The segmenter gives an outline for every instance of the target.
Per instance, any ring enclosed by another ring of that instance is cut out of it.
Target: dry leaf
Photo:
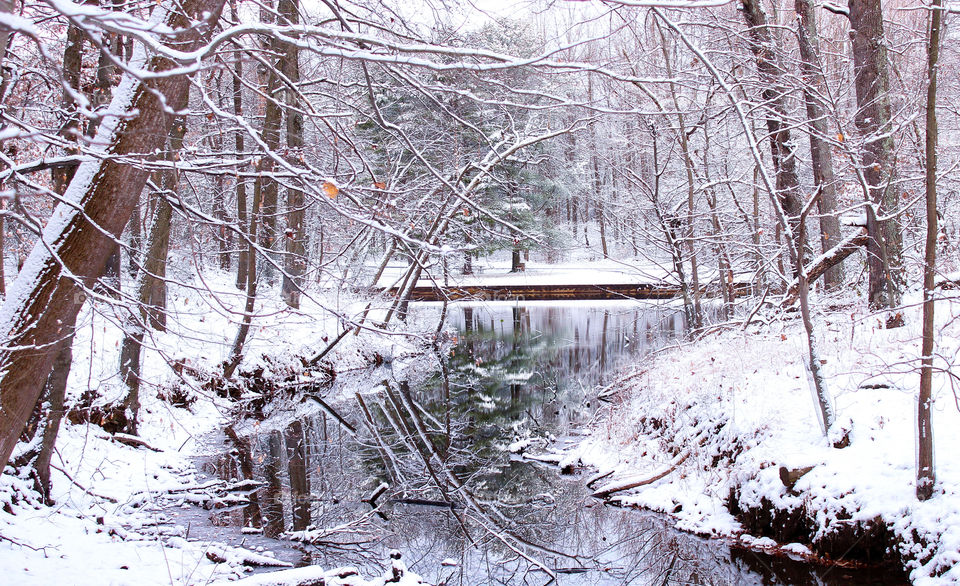
[[[327,181],[324,181],[322,188],[325,194],[332,199],[336,198],[339,192],[339,190],[337,186],[331,182]]]

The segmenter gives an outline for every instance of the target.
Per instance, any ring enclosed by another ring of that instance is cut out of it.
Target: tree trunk
[[[244,314],[233,343],[230,354],[224,364],[223,376],[228,379],[232,377],[236,369],[242,360],[245,341],[248,335],[254,313],[257,290],[258,273],[256,263],[256,244],[258,236],[262,188],[262,184],[258,177],[254,187],[253,206],[249,216],[249,227],[247,233],[247,250],[244,257],[247,264],[245,271],[246,281],[246,290]]]
[[[53,504],[50,495],[50,464],[64,410],[66,383],[72,363],[73,320],[69,325],[69,333],[57,345],[56,357],[51,371],[44,386],[43,395],[47,408],[40,411],[36,423],[38,428],[42,426],[39,449],[33,464],[39,491],[47,504]],[[80,90],[80,71],[82,59],[83,32],[71,24],[67,33],[67,43],[64,51],[63,64],[64,80],[75,90]],[[67,154],[76,154],[79,150],[73,145],[79,139],[79,119],[76,102],[68,91],[63,90],[62,105],[65,115],[59,135],[70,145],[65,149]],[[62,197],[75,173],[76,167],[53,167],[51,174],[53,190]],[[3,224],[0,222],[0,250],[2,250],[2,238]],[[2,277],[2,266],[0,266],[0,277]]]
[[[44,391],[47,398],[48,408],[44,417],[44,427],[40,444],[40,451],[34,465],[41,494],[46,504],[53,504],[50,494],[50,465],[59,430],[65,410],[65,396],[69,373],[72,365],[72,345],[74,338],[73,329],[76,323],[71,323],[69,333],[65,339],[60,342],[52,370],[46,382]]]
[[[292,186],[287,186],[287,228],[284,240],[285,244],[284,273],[282,284],[282,296],[286,304],[294,309],[299,308],[303,276],[306,271],[307,258],[306,235],[304,228],[304,198],[303,191]],[[289,161],[294,165],[302,162],[304,140],[303,135],[303,117],[298,108],[298,98],[295,91],[288,88],[286,92],[286,136]],[[292,43],[284,44],[283,73],[295,88],[299,82],[299,49]],[[279,0],[279,15],[293,27],[299,23],[299,0]]]
[[[799,181],[796,169],[796,159],[787,118],[787,109],[783,98],[787,93],[780,82],[783,73],[776,61],[772,49],[775,45],[768,26],[765,13],[757,0],[742,0],[744,18],[749,28],[750,47],[755,56],[757,67],[763,86],[761,96],[769,111],[766,122],[772,159],[776,176],[776,195],[795,240],[794,245],[801,255],[799,262],[803,262],[805,243],[800,240],[799,219],[802,207]]]
[[[217,256],[219,269],[225,272],[230,271],[232,240],[233,232],[227,228],[228,220],[225,201],[226,196],[224,176],[218,173],[213,176],[212,212],[216,222],[214,226],[214,238],[217,244],[218,252]],[[214,153],[222,153],[224,148],[224,139],[222,130],[218,129],[209,134],[209,142]],[[218,101],[222,102],[220,83],[215,79],[211,79],[211,83],[215,84]],[[225,104],[219,103],[219,107],[223,108]]]
[[[246,187],[246,181],[240,174],[238,169],[236,180],[237,221],[242,234],[248,225]],[[234,64],[233,89],[233,114],[239,118],[243,116],[242,93],[243,66],[241,58],[236,58]],[[249,247],[245,246],[241,243],[239,248],[236,285],[237,289],[243,289],[247,286],[248,252]],[[245,145],[244,129],[238,129],[235,133],[235,140],[236,156],[241,159],[244,155]],[[234,21],[238,21],[238,12],[235,0],[230,0],[231,17]],[[247,238],[253,238],[253,234],[247,234]]]
[[[144,263],[138,279],[138,308],[131,311],[124,325],[124,336],[121,344],[119,373],[127,389],[125,404],[127,420],[125,432],[136,436],[138,422],[142,345],[147,325],[158,331],[165,331],[165,308],[154,305],[161,299],[165,302],[165,277],[166,254],[168,247],[172,206],[161,194],[147,243],[147,249],[144,255]],[[180,133],[182,137],[183,120],[178,120],[171,134]]]
[[[521,251],[518,244],[515,243],[511,255],[511,273],[516,273],[521,271],[523,264],[521,260]]]
[[[177,118],[170,133],[169,146],[164,159],[174,167],[161,172],[161,192],[157,197],[157,209],[146,245],[147,249],[144,256],[143,269],[140,276],[141,282],[138,293],[141,310],[145,309],[149,325],[152,329],[162,332],[166,330],[166,271],[173,209],[168,198],[177,195],[179,183],[179,172],[176,168],[177,155],[182,147],[186,129],[186,118]]]
[[[692,321],[687,323],[694,330],[702,327],[702,315],[698,260],[694,241],[695,235],[694,225],[695,215],[695,183],[694,164],[690,153],[684,116],[681,111],[675,85],[671,82],[669,85],[672,99],[677,112],[679,127],[678,141],[683,155],[687,186],[687,211],[682,242],[686,244],[688,257],[691,265],[690,278],[691,276],[693,306]],[[658,30],[661,40],[661,49],[668,77],[673,77],[673,69],[670,55],[667,49],[666,38],[662,30],[658,26]]]
[[[266,97],[264,120],[261,135],[267,151],[261,159],[256,180],[259,184],[261,194],[260,211],[262,228],[259,243],[264,252],[264,259],[262,276],[269,281],[273,278],[275,271],[273,265],[273,258],[269,251],[274,250],[276,245],[279,184],[271,175],[275,168],[275,155],[279,147],[282,111],[277,93],[280,86],[278,71],[282,66],[283,59],[282,50],[274,40],[268,40],[265,48],[272,54],[280,55],[266,74],[266,81],[263,85]],[[261,9],[261,19],[268,23],[274,20],[271,12]]]
[[[869,282],[868,292],[870,306],[876,308],[899,306],[902,283],[902,245],[897,211],[898,205],[894,184],[895,166],[891,119],[886,41],[884,33],[881,0],[849,0],[849,8],[855,85],[858,109],[855,118],[855,124],[864,142],[862,156],[862,172],[869,192],[866,210],[869,241],[867,247]]]
[[[109,103],[114,85],[117,81],[116,67],[112,61],[110,51],[114,50],[117,54],[116,48],[119,38],[117,34],[104,32],[102,39],[103,45],[100,50],[98,59],[96,81],[93,94],[88,96],[101,114]],[[119,298],[121,284],[122,262],[122,247],[118,238],[107,260],[101,283],[108,294]],[[94,137],[101,122],[101,118],[92,118],[89,123],[86,134],[90,137]]]
[[[267,452],[264,456],[263,473],[268,482],[261,490],[260,506],[264,522],[263,528],[265,537],[276,538],[285,531],[283,500],[283,488],[281,478],[284,453],[283,448],[283,440],[280,431],[276,430],[269,432],[267,440]]]
[[[838,244],[842,238],[837,213],[837,198],[831,150],[826,138],[828,130],[825,110],[818,97],[826,93],[826,85],[820,66],[819,38],[813,0],[795,0],[795,10],[799,20],[798,29],[798,40],[801,58],[800,67],[804,82],[803,91],[808,120],[811,157],[814,184],[820,191],[818,206],[821,247],[823,254]],[[843,264],[838,264],[828,270],[824,276],[824,285],[827,290],[836,290],[843,283]]]
[[[919,500],[924,501],[932,497],[936,479],[935,474],[933,436],[931,416],[934,339],[934,285],[938,228],[937,205],[937,161],[938,127],[936,111],[938,62],[940,45],[942,17],[942,0],[933,0],[930,19],[928,54],[928,86],[927,90],[925,151],[926,159],[925,177],[926,197],[926,234],[923,282],[921,375],[918,397],[918,450],[916,495]]]
[[[56,342],[68,333],[64,327],[74,320],[83,302],[82,287],[91,287],[104,271],[107,260],[126,224],[150,172],[123,159],[155,151],[163,146],[173,120],[172,112],[187,107],[190,83],[186,75],[155,76],[145,83],[126,75],[110,107],[113,112],[138,112],[136,116],[119,120],[111,119],[101,126],[97,142],[104,145],[112,156],[82,163],[64,197],[66,201],[58,206],[33,250],[0,313],[4,317],[0,329],[8,343],[0,352],[0,468],[7,464],[22,429],[39,398],[57,351]],[[180,11],[168,13],[165,25],[176,32],[166,38],[179,50],[192,51],[210,35],[225,0],[185,0]],[[155,56],[138,65],[153,71],[171,70],[179,65],[159,56]]]

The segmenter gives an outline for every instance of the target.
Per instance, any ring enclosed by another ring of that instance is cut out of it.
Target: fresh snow
[[[960,412],[948,374],[935,374],[934,432],[936,455],[937,490],[933,499],[922,503],[915,498],[916,393],[919,382],[920,310],[918,302],[907,309],[907,327],[883,329],[883,316],[866,313],[858,305],[821,315],[821,354],[835,401],[839,427],[850,431],[851,446],[835,450],[822,435],[815,407],[805,380],[803,335],[799,319],[773,320],[768,324],[710,334],[695,342],[660,354],[655,360],[624,377],[625,383],[608,393],[612,401],[591,435],[572,455],[600,469],[598,475],[612,471],[605,483],[632,476],[651,478],[687,451],[691,457],[662,480],[613,496],[618,502],[672,514],[679,528],[709,535],[737,537],[750,547],[770,548],[774,542],[747,535],[725,505],[732,486],[739,485],[741,505],[760,505],[762,499],[786,508],[802,505],[816,513],[816,531],[821,534],[840,523],[882,519],[894,528],[915,584],[942,584],[960,582],[960,466],[950,454],[960,442]],[[960,297],[951,297],[938,304],[938,367],[949,368],[943,357],[954,357],[960,347]],[[779,478],[780,465],[791,469],[813,466],[789,491]],[[802,544],[783,544],[785,552],[806,552]]]
[[[168,304],[177,317],[168,321],[168,333],[150,332],[146,340],[142,373],[140,438],[158,451],[134,448],[114,441],[98,426],[63,422],[53,459],[52,496],[57,505],[48,508],[38,503],[30,480],[13,475],[11,467],[0,478],[0,564],[3,585],[68,583],[77,585],[128,584],[202,584],[239,578],[249,572],[249,563],[267,563],[270,554],[188,535],[166,512],[209,497],[221,483],[202,481],[192,461],[215,447],[209,442],[228,420],[231,404],[196,387],[187,390],[200,398],[187,410],[158,400],[157,393],[178,381],[170,365],[178,361],[200,370],[214,370],[227,357],[244,297],[232,286],[233,275],[215,273],[189,277],[175,271],[168,289]],[[338,315],[359,316],[367,302],[340,291],[303,301],[301,311],[289,310],[279,299],[279,292],[264,286],[256,308],[259,317],[250,333],[243,370],[261,364],[267,355],[275,364],[298,363],[295,355],[312,356],[333,339],[340,326]],[[78,320],[67,403],[71,404],[88,389],[100,394],[97,404],[118,401],[126,391],[116,371],[123,310],[100,301],[87,303]],[[340,371],[366,367],[375,353],[391,361],[417,352],[416,342],[405,336],[361,336],[347,336],[328,358]],[[378,585],[384,581],[374,577],[370,582],[353,575],[329,584]],[[413,575],[401,584],[417,584]],[[290,565],[276,559],[272,566]],[[380,309],[369,318],[382,317]]]

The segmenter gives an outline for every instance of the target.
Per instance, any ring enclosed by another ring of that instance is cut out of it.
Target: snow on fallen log
[[[609,483],[603,486],[591,495],[596,498],[606,498],[616,493],[651,484],[667,476],[676,470],[689,456],[691,452],[686,452],[677,458],[664,470],[652,476],[631,476],[624,479]]]
[[[337,584],[333,581],[339,578],[317,566],[305,566],[307,567],[296,568],[251,576],[237,581],[226,581],[214,583],[210,586],[326,586],[330,584]],[[353,577],[359,573],[354,570]]]
[[[116,433],[108,437],[108,439],[135,448],[144,448],[154,452],[160,452],[161,450],[152,446],[144,440],[136,436],[124,433]]]
[[[292,568],[293,564],[268,555],[257,553],[241,547],[235,547],[220,543],[213,543],[205,550],[205,557],[215,563],[235,566],[239,565],[255,567],[275,567]],[[178,544],[183,545],[179,538],[173,538],[168,543],[175,546]]]
[[[226,581],[214,583],[210,586],[382,586],[386,584],[394,584],[398,586],[416,586],[428,584],[416,574],[407,570],[398,551],[391,552],[391,566],[381,578],[368,581],[362,578],[355,567],[343,567],[325,571],[317,566],[309,566],[255,575],[235,581]]]

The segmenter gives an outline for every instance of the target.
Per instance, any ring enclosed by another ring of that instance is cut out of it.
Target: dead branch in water
[[[652,476],[639,478],[635,476],[622,480],[606,484],[591,495],[596,498],[606,498],[616,493],[651,484],[665,477],[675,471],[690,456],[690,452],[686,452],[673,461],[669,467],[662,471]]]

